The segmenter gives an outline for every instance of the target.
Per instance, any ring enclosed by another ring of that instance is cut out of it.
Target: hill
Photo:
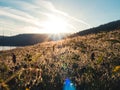
[[[63,40],[51,42],[40,43],[32,46],[28,46],[21,48],[14,49],[9,51],[4,51],[0,52],[0,84],[2,89],[9,90],[23,90],[27,89],[34,90],[62,90],[64,84],[64,80],[68,77],[72,82],[76,86],[77,90],[120,90],[120,37],[120,29],[118,29],[113,31],[107,32],[103,32],[95,34],[92,34],[84,36],[77,36],[72,38],[68,38]],[[13,62],[11,53],[14,53],[16,57],[16,63]]]
[[[24,46],[33,45],[35,44],[44,42],[49,41],[53,41],[60,40],[64,38],[68,37],[72,38],[70,37],[82,36],[90,34],[96,34],[102,32],[106,32],[113,31],[119,29],[120,29],[120,20],[112,22],[102,25],[98,26],[99,27],[92,28],[82,31],[79,32],[71,35],[68,33],[64,34],[62,33],[58,35],[50,34],[21,34],[14,36],[9,37],[7,36],[0,36],[0,46]]]
[[[41,35],[37,34],[19,34],[21,35],[11,36],[12,37],[4,36],[5,37],[1,36],[0,41],[0,46],[22,46],[31,45],[45,41],[48,37],[48,35],[46,34],[39,34]]]
[[[119,29],[120,29],[120,20],[116,20],[118,21],[114,21],[106,24],[101,25],[97,27],[92,28],[78,32],[70,36],[71,37],[80,36],[78,35],[82,36],[90,34],[96,34],[102,32],[106,32],[113,31]]]
[[[66,36],[68,35],[66,34],[62,34],[62,33],[59,35],[63,37],[60,37],[53,34],[21,34],[14,36],[9,36],[11,37],[5,36],[0,36],[0,46],[24,46],[33,45],[39,43],[50,41],[53,41],[61,39],[65,37]]]

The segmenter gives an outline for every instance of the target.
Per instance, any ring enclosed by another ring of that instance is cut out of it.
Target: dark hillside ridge
[[[63,33],[59,34],[61,37],[61,39],[59,36],[52,34],[21,34],[14,36],[9,37],[7,36],[0,36],[0,46],[26,46],[33,45],[39,43],[50,41],[54,41],[62,39],[68,35],[69,34],[61,34]]]
[[[116,30],[120,29],[120,20],[116,20],[118,21],[111,22],[103,25],[97,26],[99,27],[92,28],[82,31],[79,32],[71,35],[65,34],[67,35],[63,34],[61,34],[59,35],[63,37],[61,38],[60,39],[58,35],[54,36],[56,35],[41,34],[21,34],[14,36],[10,37],[6,36],[0,36],[0,46],[24,46],[33,45],[35,44],[44,42],[49,41],[54,41],[69,37],[72,38],[70,37],[82,36],[90,34],[96,34],[102,32],[107,32]]]
[[[47,39],[48,37],[48,35],[46,34],[21,34],[14,36],[10,37],[6,36],[2,37],[4,36],[0,36],[0,46],[23,46],[32,45],[38,43],[40,43],[47,40],[49,41],[51,39]]]
[[[70,36],[70,37],[81,36],[82,36],[90,34],[96,34],[102,32],[107,32],[116,30],[120,29],[120,20],[116,20],[118,21],[114,21],[106,24],[101,25],[97,27],[92,28],[82,31],[81,31]]]

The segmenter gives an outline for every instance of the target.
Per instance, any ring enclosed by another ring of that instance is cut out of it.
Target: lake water
[[[8,50],[16,48],[17,47],[9,46],[0,46],[0,51],[4,50]]]

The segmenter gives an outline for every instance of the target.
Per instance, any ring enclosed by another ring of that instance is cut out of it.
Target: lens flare
[[[64,83],[64,85],[63,90],[76,90],[75,86],[74,85],[71,81],[71,80],[67,78]]]

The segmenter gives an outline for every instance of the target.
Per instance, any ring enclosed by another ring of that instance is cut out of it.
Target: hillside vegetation
[[[118,21],[113,21],[99,26],[97,27],[90,28],[76,33],[70,36],[71,37],[75,37],[80,35],[81,36],[87,35],[90,34],[96,34],[102,32],[107,32],[116,30],[120,29],[120,20],[116,20]]]
[[[71,80],[75,85],[77,89],[78,90],[120,90],[120,29],[109,32],[106,32],[84,36],[79,36],[71,38],[68,38],[60,41],[48,42],[43,43],[16,49],[8,51],[4,51],[0,52],[0,88],[4,90],[57,90],[62,90],[64,82],[64,81],[67,77],[71,79]],[[12,61],[12,57],[11,55],[13,52],[16,56],[16,61],[15,65]]]

